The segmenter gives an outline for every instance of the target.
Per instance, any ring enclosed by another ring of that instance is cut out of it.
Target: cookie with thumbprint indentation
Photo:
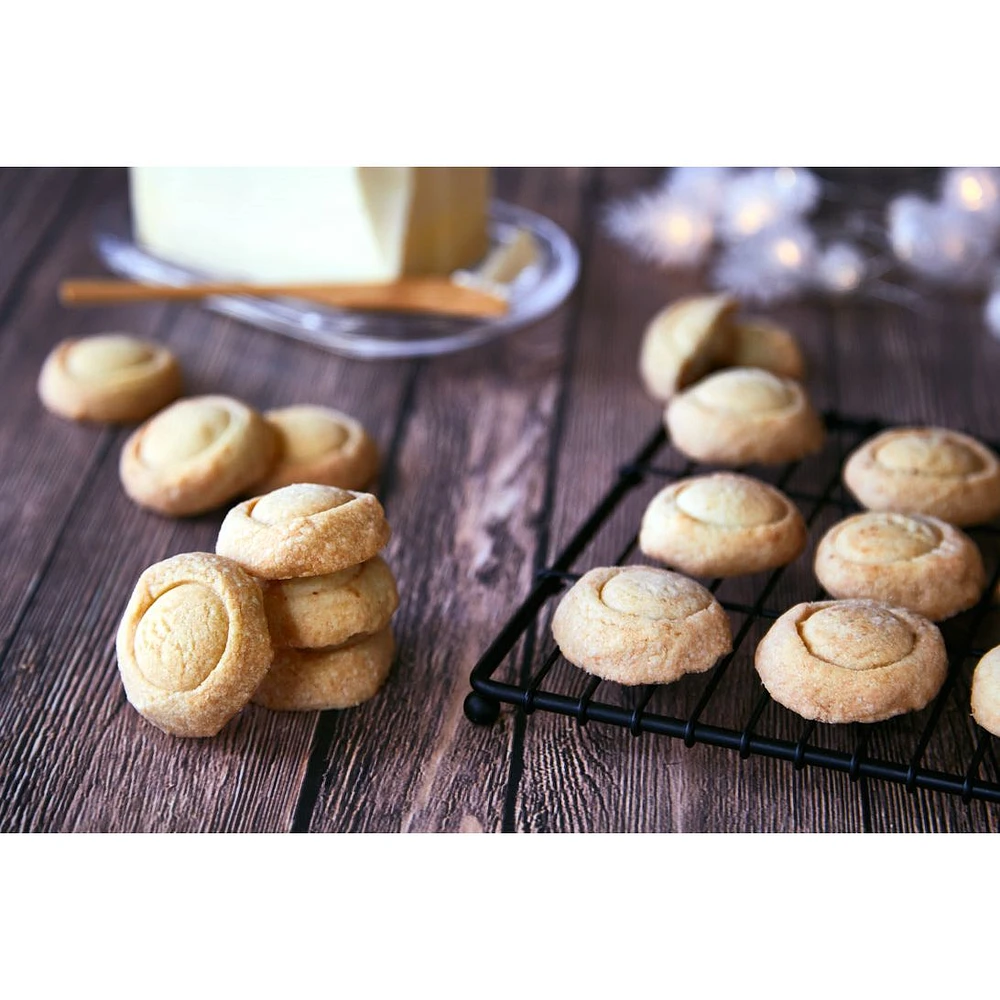
[[[52,413],[75,420],[127,423],[142,420],[159,410],[180,395],[182,390],[181,370],[174,355],[164,347],[123,333],[112,333],[77,339],[69,339],[58,344],[47,357],[40,372],[38,390],[43,403]]]
[[[643,515],[639,537],[639,547],[643,553],[685,573],[705,577],[728,577],[758,572],[787,564],[801,554],[807,542],[806,526],[798,508],[778,489],[753,478],[733,473],[718,473],[681,480],[661,490],[652,500]]]
[[[731,627],[724,611],[706,587],[677,573],[645,566],[595,568],[584,574],[562,598],[552,619],[552,635],[566,659],[587,672],[624,685],[669,683],[686,674],[706,671],[732,647]]]
[[[978,662],[973,673],[971,696],[971,710],[977,724],[995,736],[1000,737],[1000,647],[995,647],[987,652]]]
[[[320,576],[338,572],[374,557],[390,539],[390,529],[380,503],[374,495],[318,484],[293,484],[243,502],[232,508],[222,522],[215,551],[236,561],[255,575],[267,579]]]
[[[970,436],[946,429],[929,427],[913,427],[888,430],[866,441],[848,457],[843,473],[844,483],[863,506],[869,509],[926,514],[961,527],[991,521],[1000,515],[1000,462],[991,450]]]
[[[796,339],[791,332],[770,320],[757,317],[732,321],[728,348],[720,359],[721,366],[759,368],[779,376],[800,381],[805,377],[805,359]]]
[[[264,603],[273,642],[278,647],[316,648],[340,645],[357,636],[372,634],[386,627],[398,605],[398,591],[392,572],[381,557],[376,556],[366,562],[328,575],[264,581]]]
[[[940,690],[948,670],[947,658],[943,638],[934,623],[909,610],[864,599],[798,604],[777,619],[756,648],[755,667],[772,699],[807,719],[828,723],[874,722],[924,708]]]
[[[359,421],[339,411],[321,406],[301,405],[266,411],[265,419],[275,432],[278,443],[278,459],[264,480],[254,486],[255,492],[267,492],[295,483],[317,483],[348,489],[360,489],[371,483],[377,474],[379,463],[378,447]]]
[[[778,464],[799,459],[820,449],[825,441],[823,425],[800,384],[756,368],[731,368],[711,375],[675,396],[666,407],[665,422],[674,445],[687,456],[699,461],[721,465]]]
[[[656,315],[647,327],[640,350],[639,371],[648,392],[654,398],[665,401],[681,389],[705,375],[718,363],[720,357],[728,348],[729,329],[728,320],[737,307],[737,301],[726,295],[688,297],[676,301]]]
[[[275,449],[273,434],[256,411],[240,401],[226,396],[204,396],[183,399],[166,408],[135,430],[125,443],[120,457],[119,470],[122,484],[128,496],[141,505],[162,514],[177,516],[198,514],[214,509],[240,495],[270,467]]]
[[[828,593],[837,598],[867,598],[910,609],[934,621],[943,620],[971,607],[978,601],[986,584],[985,570],[979,549],[967,535],[948,523],[925,515],[911,515],[888,512],[865,512],[848,518],[835,525],[824,535],[817,548],[814,565],[815,575]]]
[[[182,737],[212,737],[247,704],[270,665],[272,652],[260,587],[252,577],[231,561],[210,553],[183,553],[156,564],[142,572],[127,606],[117,634],[116,647],[120,675],[129,701],[145,719],[165,732]]]
[[[388,627],[373,635],[360,638],[337,648],[313,650],[277,649],[270,669],[253,696],[254,704],[277,711],[307,711],[351,708],[369,700],[381,689],[391,670],[395,649],[392,631]]]

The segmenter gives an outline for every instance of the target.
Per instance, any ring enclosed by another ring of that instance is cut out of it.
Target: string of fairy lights
[[[861,295],[912,303],[921,293],[900,283],[899,274],[936,286],[984,294],[984,319],[993,333],[1000,337],[1000,169],[989,167],[946,168],[938,171],[936,197],[907,192],[861,207],[851,204],[851,192],[821,178],[808,169],[787,167],[740,169],[709,167],[680,167],[667,171],[657,186],[609,204],[603,220],[608,234],[640,257],[666,269],[706,268],[710,284],[750,302],[768,304],[813,292],[839,298]],[[823,222],[812,218],[824,204]]]

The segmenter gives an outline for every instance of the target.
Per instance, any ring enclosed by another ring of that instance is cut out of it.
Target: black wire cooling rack
[[[813,546],[830,525],[859,509],[840,484],[843,460],[859,443],[891,425],[827,412],[828,445],[820,455],[773,469],[752,468],[752,474],[777,486],[799,505],[810,530],[810,549],[794,563],[764,575],[704,581],[734,621],[733,650],[705,674],[689,675],[672,684],[628,688],[587,674],[562,659],[548,629],[553,600],[589,568],[636,561],[639,519],[646,503],[667,481],[716,470],[688,460],[669,445],[666,433],[660,428],[619,471],[612,485],[554,562],[537,572],[532,590],[500,631],[472,671],[464,712],[473,723],[493,724],[503,703],[514,705],[528,715],[541,710],[571,717],[581,726],[593,721],[624,728],[637,737],[647,732],[681,739],[688,748],[701,743],[737,752],[743,759],[755,754],[786,760],[795,768],[818,767],[849,774],[851,779],[868,778],[960,796],[965,801],[1000,802],[1000,776],[992,736],[973,722],[968,708],[972,667],[988,648],[1000,643],[1000,609],[992,601],[1000,573],[1000,527],[969,529],[983,552],[990,581],[979,604],[941,626],[949,654],[950,670],[938,697],[924,710],[875,724],[829,725],[807,721],[772,701],[752,666],[753,649],[772,621],[797,602],[828,599],[811,574]],[[586,551],[587,567],[576,565]]]

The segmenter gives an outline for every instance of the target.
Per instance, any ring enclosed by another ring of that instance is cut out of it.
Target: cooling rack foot
[[[500,712],[500,705],[499,701],[485,697],[474,691],[465,697],[464,708],[466,717],[473,723],[481,725],[491,725],[498,720]]]

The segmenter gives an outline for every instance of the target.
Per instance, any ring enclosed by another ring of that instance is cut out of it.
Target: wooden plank
[[[24,526],[16,573],[35,575],[28,598],[15,623],[6,658],[0,664],[0,830],[211,831],[290,829],[308,763],[317,715],[278,714],[251,707],[213,741],[185,741],[165,736],[144,721],[126,704],[115,666],[113,644],[117,621],[142,568],[175,552],[212,549],[222,513],[184,520],[166,520],[137,508],[124,496],[117,479],[117,455],[126,432],[91,429],[41,417],[29,394],[5,402],[12,416],[19,413],[15,445],[28,456],[16,490],[5,480],[9,505],[25,495],[38,502],[49,474],[57,478],[49,513]],[[368,364],[350,361],[192,308],[131,307],[123,310],[52,314],[50,305],[55,279],[72,270],[81,274],[76,228],[51,256],[26,297],[24,320],[15,325],[24,334],[5,359],[31,373],[50,344],[70,332],[107,328],[108,323],[161,337],[181,357],[191,393],[224,392],[264,407],[301,402],[329,403],[356,415],[384,446],[393,439],[410,363]],[[57,501],[69,489],[72,501],[62,514],[61,538],[40,570],[37,550],[61,521]],[[124,198],[123,175],[101,175],[90,206],[109,194]],[[41,469],[32,462],[58,455]]]
[[[427,363],[420,375],[388,509],[394,529],[389,558],[398,575],[402,602],[395,625],[400,651],[395,671],[384,693],[357,712],[330,715],[328,764],[308,828],[327,831],[493,831],[501,830],[515,717],[506,711],[492,728],[473,727],[462,714],[471,669],[505,615],[529,586],[545,492],[546,467],[553,413],[561,386],[567,329],[573,306],[533,327],[488,348]],[[544,213],[578,237],[580,230],[580,202],[587,177],[576,170],[500,171],[501,196]]]

